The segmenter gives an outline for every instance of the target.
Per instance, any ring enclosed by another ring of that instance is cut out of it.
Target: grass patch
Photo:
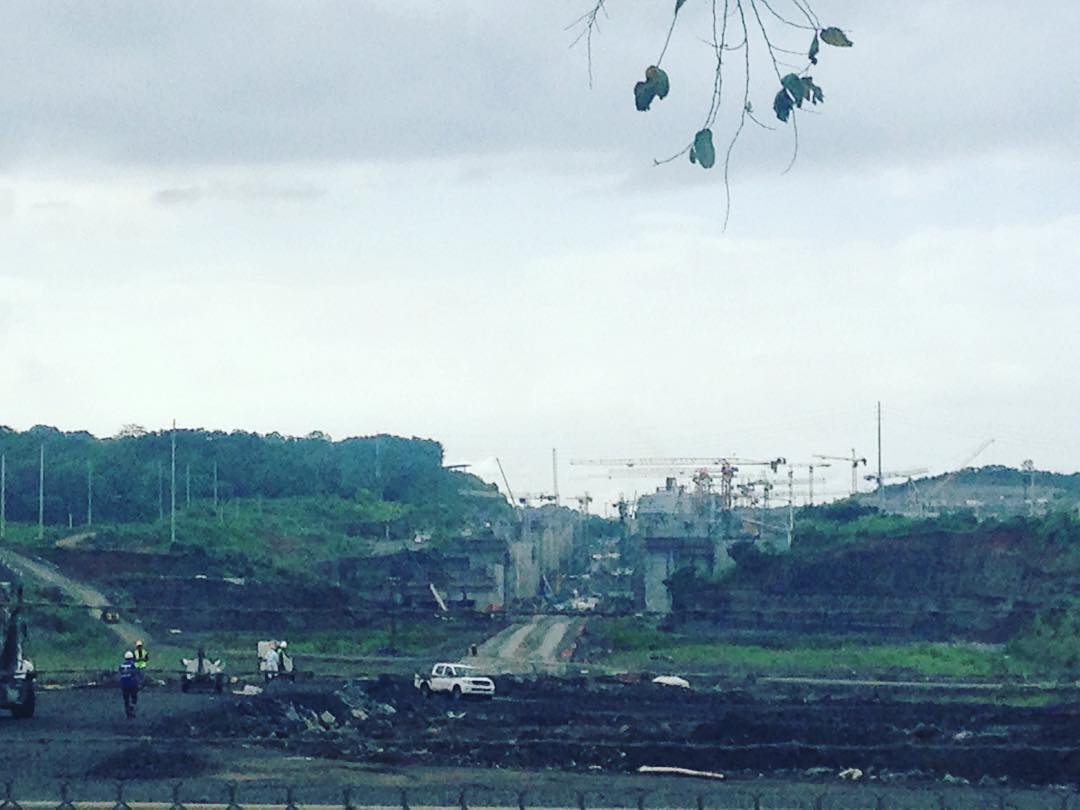
[[[980,645],[917,642],[905,644],[854,643],[836,639],[808,639],[777,646],[728,642],[660,630],[652,621],[634,618],[590,619],[588,631],[594,662],[618,668],[674,668],[682,671],[715,672],[737,676],[764,675],[881,678],[918,678],[922,677],[981,680],[1008,677],[1031,677],[1039,674],[1029,664],[1012,659],[999,649]]]

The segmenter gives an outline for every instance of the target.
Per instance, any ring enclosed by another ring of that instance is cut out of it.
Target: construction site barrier
[[[172,782],[169,798],[128,800],[124,794],[139,782],[116,782],[112,799],[73,799],[69,783],[59,784],[56,798],[17,799],[12,781],[6,781],[1,810],[631,810],[847,810],[902,810],[920,808],[941,810],[1073,810],[1080,808],[1080,794],[1074,785],[1025,790],[955,786],[943,789],[851,784],[842,788],[792,784],[780,788],[760,789],[738,785],[709,786],[708,790],[690,790],[674,802],[669,789],[661,800],[650,801],[650,790],[640,789],[613,796],[610,791],[594,796],[580,790],[572,791],[573,803],[532,802],[528,790],[501,791],[504,795],[494,802],[499,789],[446,784],[438,787],[441,801],[431,802],[432,789],[372,788],[327,785],[314,788],[323,797],[315,802],[303,802],[294,786],[268,788],[248,802],[234,782],[216,788],[222,791],[221,801],[185,801],[185,782]],[[161,791],[160,783],[143,783],[144,792]],[[331,803],[324,797],[331,791],[341,798]],[[269,789],[276,797],[265,795]]]

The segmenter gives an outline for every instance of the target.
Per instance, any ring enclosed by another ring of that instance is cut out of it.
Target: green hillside
[[[496,490],[473,476],[443,467],[443,446],[432,440],[381,435],[334,441],[317,431],[302,438],[233,431],[186,430],[149,432],[131,427],[115,437],[101,439],[84,432],[64,432],[40,425],[23,433],[0,427],[0,450],[6,461],[6,517],[10,524],[37,524],[39,503],[39,461],[44,457],[44,522],[51,536],[89,525],[111,528],[96,541],[130,539],[155,546],[160,545],[160,524],[169,518],[173,485],[172,442],[175,437],[175,492],[181,530],[178,541],[222,548],[249,545],[246,535],[276,533],[333,541],[345,538],[407,537],[415,533],[446,535],[510,513],[502,498],[470,495],[480,490],[496,495]],[[13,528],[14,540],[32,540],[35,532]]]

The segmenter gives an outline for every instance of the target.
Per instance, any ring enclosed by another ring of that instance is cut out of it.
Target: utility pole
[[[0,454],[0,540],[5,539],[6,535],[6,454]]]
[[[93,471],[92,462],[88,461],[87,464],[87,518],[86,522],[88,527],[93,525],[93,500],[92,477]]]
[[[1022,471],[1026,474],[1027,478],[1026,486],[1027,494],[1028,516],[1034,516],[1035,512],[1035,493],[1034,489],[1035,473],[1035,467],[1032,459],[1025,459],[1021,466]]]
[[[40,444],[39,459],[39,508],[38,537],[39,541],[43,539],[44,511],[44,444]]]
[[[793,540],[794,512],[794,471],[792,467],[788,467],[788,506],[787,545],[790,550]]]
[[[375,441],[375,476],[378,487],[378,494],[381,499],[383,496],[383,491],[381,481],[381,437],[376,434]]]
[[[390,603],[389,607],[390,617],[390,631],[389,648],[390,654],[397,655],[397,613],[398,607],[403,600],[400,591],[400,578],[392,576],[386,579],[390,587]]]
[[[557,463],[557,452],[555,448],[552,449],[553,488],[554,502],[556,506],[560,505],[558,484]]]
[[[213,504],[216,511],[218,504],[218,468],[216,460],[213,464]]]
[[[159,521],[164,519],[163,503],[163,466],[161,461],[159,458],[157,467],[158,471],[158,491]]]
[[[877,487],[880,501],[884,496],[883,489],[883,471],[882,448],[882,415],[881,402],[877,401]]]
[[[174,419],[171,435],[171,500],[170,523],[170,542],[175,544],[176,538],[175,525],[176,503],[176,448],[175,421]]]
[[[191,487],[190,464],[186,464],[185,471],[185,508],[190,510],[191,502]]]

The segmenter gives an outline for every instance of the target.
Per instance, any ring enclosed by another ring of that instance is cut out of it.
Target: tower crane
[[[805,469],[809,472],[807,482],[809,487],[808,498],[808,503],[811,507],[814,503],[814,472],[815,468],[828,467],[832,466],[828,461],[817,461],[819,462],[796,463],[788,463],[789,470],[800,469]]]
[[[868,460],[864,457],[859,457],[853,448],[850,456],[834,456],[819,454],[814,454],[814,458],[831,461],[845,461],[851,464],[851,495],[857,494],[858,486],[858,478],[857,471],[860,464],[866,466]]]
[[[577,502],[582,513],[587,516],[589,515],[589,508],[594,499],[587,491],[584,494],[576,497],[575,499]]]
[[[939,484],[930,491],[927,496],[927,501],[929,504],[930,499],[939,497],[941,493],[955,477],[959,472],[971,465],[973,461],[995,442],[995,438],[989,438],[981,443],[953,470],[946,475]]]
[[[774,473],[787,462],[782,456],[772,459],[752,459],[730,456],[707,456],[705,457],[657,457],[590,459],[571,459],[570,464],[576,466],[606,466],[610,468],[624,467],[628,469],[661,468],[660,470],[646,470],[644,474],[657,476],[662,475],[664,470],[683,468],[694,468],[693,481],[700,490],[710,491],[714,472],[718,472],[721,480],[720,496],[721,502],[721,510],[729,512],[733,505],[733,484],[734,476],[740,466],[768,466]],[[610,469],[609,475],[620,474],[618,470]]]

